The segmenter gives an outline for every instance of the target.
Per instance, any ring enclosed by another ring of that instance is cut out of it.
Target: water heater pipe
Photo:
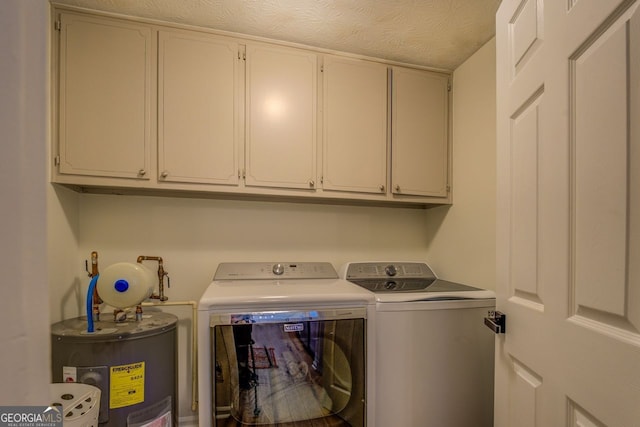
[[[96,287],[94,287],[92,296],[93,302],[93,308],[92,313],[95,321],[100,321],[100,305],[102,301],[99,296]],[[93,278],[99,275],[98,264],[98,253],[94,250],[91,254],[91,272],[89,275],[89,277]]]
[[[156,307],[169,306],[181,306],[190,305],[192,308],[192,353],[191,361],[192,383],[192,403],[191,408],[194,413],[198,408],[198,358],[197,356],[198,352],[197,329],[197,307],[198,303],[195,301],[162,301],[160,302],[144,302],[140,304],[143,306],[152,306]]]
[[[166,301],[169,298],[164,295],[164,276],[168,277],[168,273],[164,270],[162,257],[156,256],[146,256],[142,255],[137,257],[137,262],[141,264],[143,260],[150,260],[158,262],[158,271],[159,291],[159,295],[151,294],[150,298],[154,299],[158,299],[162,302]]]

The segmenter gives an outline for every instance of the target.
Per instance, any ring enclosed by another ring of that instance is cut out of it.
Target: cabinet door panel
[[[253,186],[296,188],[311,188],[315,187],[316,167],[316,138],[317,62],[315,54],[299,50],[259,45],[247,45],[246,79],[246,185]]]
[[[448,112],[448,76],[417,70],[393,67],[392,106],[392,190],[394,194],[447,197],[449,155],[448,150],[449,131]]]
[[[126,21],[63,13],[61,17],[60,52],[59,127],[60,173],[69,174],[149,179],[151,138],[152,32],[149,27]]]
[[[387,137],[387,67],[383,64],[331,56],[325,56],[323,76],[324,105],[323,136],[323,189],[375,193],[384,193],[386,185]]]
[[[159,177],[160,181],[223,184],[238,184],[239,107],[238,44],[234,41],[212,36],[205,36],[183,32],[172,32],[160,31],[159,36],[159,99],[159,151]]]

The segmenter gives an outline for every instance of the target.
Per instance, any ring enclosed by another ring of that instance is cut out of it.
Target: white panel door
[[[248,44],[246,48],[246,176],[245,181],[247,186],[298,188],[315,189],[316,166],[317,58],[314,53],[297,49],[273,46]]]
[[[335,56],[325,55],[323,67],[323,189],[384,194],[386,190],[387,152],[387,66],[383,64]]]
[[[640,14],[637,0],[503,0],[497,15],[498,210],[498,258],[497,309],[507,314],[506,334],[496,339],[496,374],[495,425],[499,427],[528,426],[610,426],[631,427],[640,426],[640,119]]]
[[[176,31],[159,31],[158,78],[158,148],[159,182],[187,182],[237,185],[239,181],[239,149],[242,131],[239,118],[241,113],[239,45],[233,40],[199,33]]]

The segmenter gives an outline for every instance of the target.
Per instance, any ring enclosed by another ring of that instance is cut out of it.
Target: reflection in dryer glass
[[[364,371],[365,367],[364,336],[364,319],[345,319],[343,320],[305,321],[294,323],[278,323],[219,325],[212,328],[215,359],[214,417],[216,426],[236,426],[253,425],[274,426],[364,426]]]

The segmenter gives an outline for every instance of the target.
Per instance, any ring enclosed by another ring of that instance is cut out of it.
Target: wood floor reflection
[[[239,392],[239,408],[232,411],[228,418],[216,421],[216,427],[262,426],[267,427],[351,427],[349,423],[332,413],[333,402],[323,387],[322,376],[312,368],[313,360],[295,333],[286,333],[275,325],[260,325],[260,328],[254,328],[252,335],[253,343],[251,350],[259,363],[257,368],[253,365],[251,357],[248,364],[253,377],[250,385]],[[265,364],[264,354],[270,354],[266,359]]]
[[[350,425],[340,418],[334,415],[330,416],[317,419],[293,422],[280,423],[264,425],[266,427],[339,427],[350,427]],[[253,424],[246,424],[231,418],[224,421],[218,421],[216,424],[217,427],[245,427]]]

